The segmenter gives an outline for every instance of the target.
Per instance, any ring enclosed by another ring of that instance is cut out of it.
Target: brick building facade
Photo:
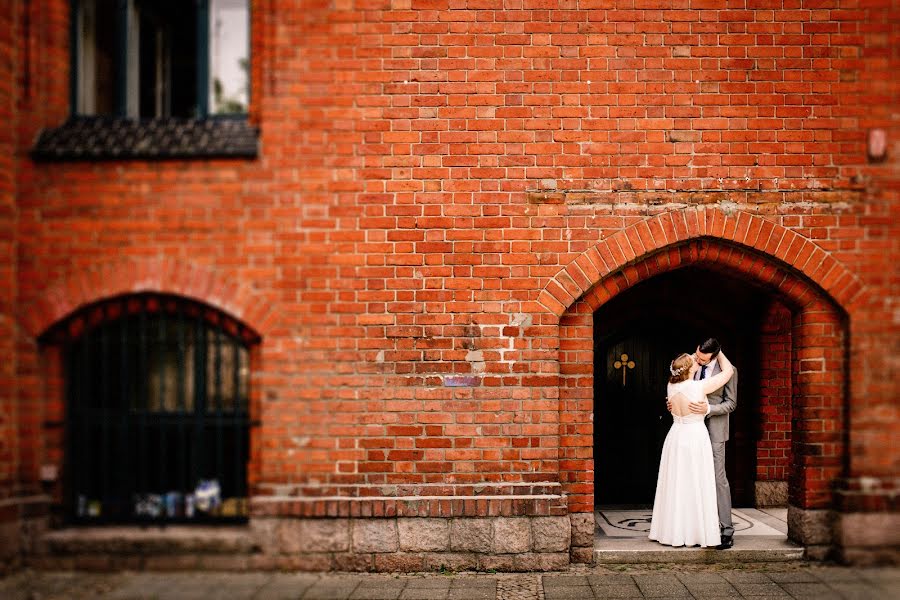
[[[622,414],[608,398],[637,402],[627,386],[659,376],[651,369],[708,330],[720,336],[744,374],[730,469],[745,504],[787,503],[792,537],[812,555],[858,561],[898,556],[897,478],[900,471],[897,359],[900,240],[898,86],[900,11],[895,2],[821,1],[485,0],[253,1],[250,10],[249,109],[245,117],[208,131],[187,120],[172,133],[195,140],[179,153],[146,149],[128,135],[165,140],[172,122],[148,121],[97,150],[91,147],[123,121],[73,121],[73,6],[69,0],[15,0],[0,7],[0,164],[0,277],[0,527],[5,565],[291,567],[323,569],[552,568],[592,560],[594,506],[653,461],[655,439],[625,433],[659,407]],[[246,351],[248,454],[235,464],[246,480],[247,525],[212,526],[211,552],[131,556],[79,545],[72,470],[98,464],[72,454],[73,378],[97,368],[98,352],[67,359],[81,331],[133,310],[157,316],[181,301],[209,325],[230,331]],[[610,362],[624,348],[641,359],[631,371]]]

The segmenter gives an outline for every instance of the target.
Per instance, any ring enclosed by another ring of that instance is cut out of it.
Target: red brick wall
[[[0,258],[0,293],[0,355],[3,359],[0,363],[0,501],[15,495],[15,484],[18,478],[17,467],[18,442],[15,403],[17,386],[15,381],[17,347],[15,342],[17,334],[16,317],[17,275],[15,257],[17,249],[16,171],[15,105],[16,99],[16,45],[15,41],[17,8],[16,3],[9,2],[0,7],[0,120],[5,124],[0,130]],[[9,511],[0,508],[0,522],[7,520]]]
[[[840,291],[851,330],[850,440],[852,474],[884,477],[900,472],[897,454],[886,450],[898,429],[896,378],[880,349],[894,347],[899,247],[896,162],[900,130],[890,117],[897,107],[897,10],[888,0],[862,8],[780,1],[737,10],[724,0],[664,11],[662,3],[525,1],[456,10],[455,2],[290,3],[269,0],[254,3],[252,116],[262,128],[259,160],[24,164],[20,174],[20,302],[32,334],[99,294],[149,288],[187,292],[232,312],[264,335],[254,376],[260,417],[252,477],[258,482],[307,481],[368,484],[554,480],[560,470],[578,480],[573,507],[589,508],[588,454],[579,436],[589,435],[589,420],[569,414],[588,405],[582,373],[590,369],[589,314],[578,308],[558,320],[570,303],[560,272],[601,245],[616,265],[639,256],[630,240],[669,234],[638,225],[670,212],[673,233],[686,206],[717,205],[715,235],[747,244],[778,226],[779,238],[758,250],[775,255],[784,229],[799,236],[777,253],[778,261],[826,290]],[[38,127],[60,124],[67,112],[66,0],[34,0],[44,17],[33,31],[32,95],[23,110],[22,152]],[[30,384],[23,387],[24,425],[39,427],[45,398],[32,337],[19,370]],[[866,158],[866,134],[873,127],[888,128],[889,161],[873,164]],[[820,347],[829,369],[841,369],[840,353],[826,340]],[[634,266],[603,285],[625,287],[637,280]],[[622,246],[605,242],[630,226]],[[818,490],[801,501],[820,503]],[[134,266],[158,265],[156,275]],[[800,323],[803,340],[817,341]],[[215,283],[192,281],[194,272]]]
[[[759,421],[759,439],[757,443],[757,480],[762,481],[787,481],[791,458],[791,352],[792,348],[791,331],[791,312],[781,302],[773,301],[763,319],[763,329],[761,333],[761,355]]]

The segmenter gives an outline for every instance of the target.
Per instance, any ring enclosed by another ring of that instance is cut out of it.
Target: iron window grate
[[[248,514],[246,469],[249,451],[249,347],[259,339],[253,332],[218,310],[183,298],[156,294],[141,294],[111,299],[83,309],[50,331],[43,341],[60,345],[63,350],[66,405],[66,434],[65,507],[68,520],[73,523],[173,522],[196,523],[246,521]]]

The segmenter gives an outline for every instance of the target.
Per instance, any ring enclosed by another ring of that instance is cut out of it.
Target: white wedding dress
[[[712,448],[708,432],[704,422],[706,415],[698,414],[679,416],[673,414],[673,423],[664,442],[661,457],[649,538],[669,546],[715,546],[720,544],[720,535]],[[675,384],[668,384],[667,395],[673,401],[680,393],[690,401],[706,401],[702,382],[689,379]]]

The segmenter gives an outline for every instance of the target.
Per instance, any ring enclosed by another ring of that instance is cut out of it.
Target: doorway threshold
[[[660,544],[647,538],[652,510],[645,507],[626,506],[598,507],[595,511],[595,532],[594,559],[597,564],[670,563],[703,563],[785,562],[803,560],[805,556],[805,549],[787,539],[787,508],[735,508],[732,512],[735,527],[734,546],[727,550],[717,550],[712,548],[686,547],[676,548]]]

